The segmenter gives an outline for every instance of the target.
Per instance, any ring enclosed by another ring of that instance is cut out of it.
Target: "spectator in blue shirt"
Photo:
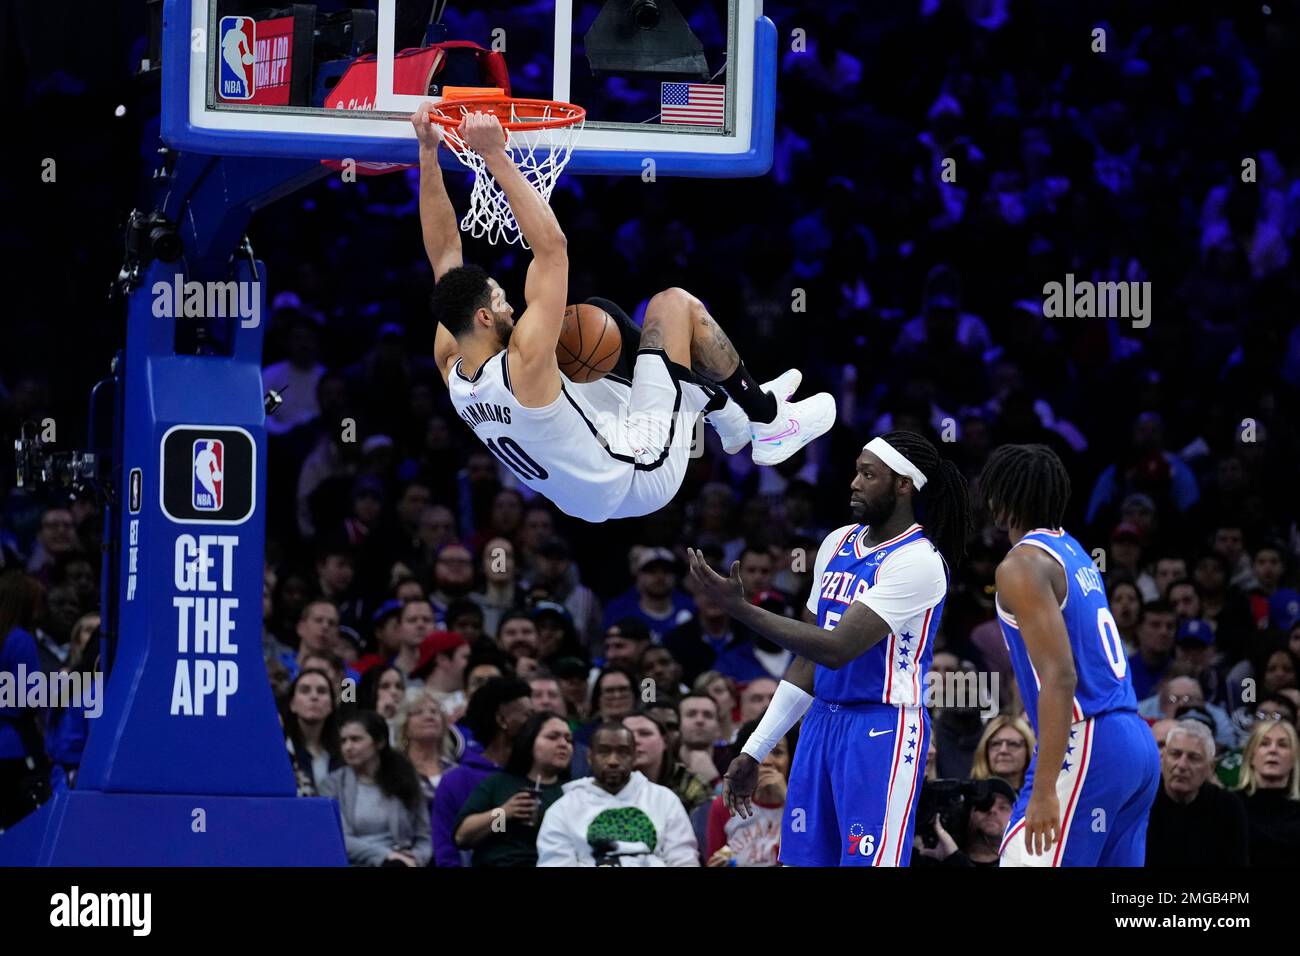
[[[1172,661],[1177,617],[1172,607],[1164,601],[1155,601],[1145,604],[1140,612],[1137,630],[1138,651],[1129,657],[1128,663],[1138,701],[1149,697]]]
[[[606,609],[604,623],[606,628],[626,617],[640,618],[646,625],[654,642],[659,644],[669,631],[691,619],[695,613],[694,603],[690,596],[677,589],[678,562],[672,552],[664,548],[646,548],[637,556],[634,566],[636,582],[632,588],[610,602]]]

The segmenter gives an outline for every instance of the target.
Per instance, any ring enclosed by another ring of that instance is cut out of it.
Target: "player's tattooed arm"
[[[818,626],[770,612],[751,604],[746,600],[739,576],[739,561],[733,563],[730,578],[724,578],[713,571],[698,551],[688,549],[692,576],[698,591],[706,593],[725,608],[734,619],[795,654],[815,664],[837,669],[852,661],[885,638],[891,631],[890,626],[870,608],[856,601],[844,612],[833,633]]]
[[[1064,572],[1048,555],[1034,548],[1014,548],[996,569],[997,598],[1005,611],[1015,616],[1021,635],[1040,682],[1038,709],[1038,767],[1061,767],[1066,757],[1077,677],[1065,622],[1059,607],[1065,592]],[[1030,854],[1046,853],[1060,839],[1060,806],[1055,790],[1056,774],[1037,774],[1025,818],[1025,843]]]

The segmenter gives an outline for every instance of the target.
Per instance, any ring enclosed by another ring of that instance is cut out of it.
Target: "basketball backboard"
[[[656,174],[714,177],[759,176],[770,168],[775,128],[776,27],[762,15],[762,0],[369,0],[369,9],[338,11],[338,3],[269,5],[237,0],[165,0],[163,18],[163,139],[175,149],[213,154],[410,163],[418,156],[409,116],[423,99],[439,101],[442,86],[502,86],[503,77],[512,96],[573,102],[587,109],[587,122],[567,170],[578,173],[641,174],[652,159]],[[478,51],[448,40],[478,45]]]

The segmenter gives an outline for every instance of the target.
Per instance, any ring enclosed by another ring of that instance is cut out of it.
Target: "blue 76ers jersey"
[[[894,632],[837,671],[818,665],[815,670],[814,692],[817,699],[839,704],[878,703],[907,706],[923,704],[925,685],[946,595],[947,573],[945,564],[918,524],[899,535],[874,547],[865,540],[866,525],[853,525],[829,537],[818,557],[817,585],[808,602],[811,611],[815,600],[818,626],[832,631],[855,600],[868,605],[891,626]]]
[[[1136,697],[1128,670],[1126,653],[1118,628],[1109,608],[1104,586],[1091,557],[1074,538],[1063,530],[1037,529],[1026,534],[1016,546],[1037,547],[1047,552],[1061,565],[1065,573],[1067,590],[1061,609],[1067,631],[1077,677],[1072,720],[1077,722],[1111,711],[1137,709]],[[997,603],[997,614],[1029,720],[1037,733],[1039,681],[1015,618]]]

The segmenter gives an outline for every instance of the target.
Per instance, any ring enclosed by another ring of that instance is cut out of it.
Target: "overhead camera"
[[[641,29],[652,29],[659,25],[661,18],[661,12],[657,0],[633,0],[629,9],[629,15],[632,21]]]
[[[37,426],[33,423],[26,423],[14,443],[16,476],[16,486],[22,488],[46,488],[53,487],[68,488],[77,493],[94,487],[97,474],[97,459],[95,454],[81,451],[55,452],[41,439]]]
[[[143,269],[155,259],[165,262],[172,262],[182,258],[183,244],[175,224],[166,218],[160,210],[155,210],[147,214],[137,209],[131,212],[125,228],[124,259],[118,280],[126,291],[138,283]]]

